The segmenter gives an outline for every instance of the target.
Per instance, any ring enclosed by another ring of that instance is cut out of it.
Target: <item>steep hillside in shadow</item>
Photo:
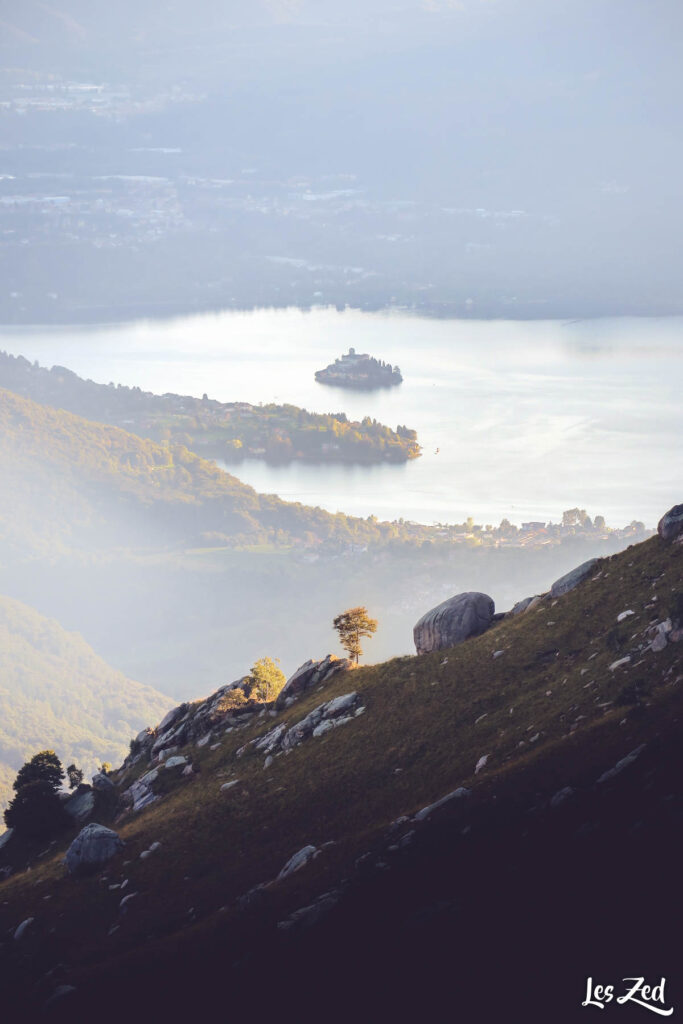
[[[581,1021],[587,976],[608,985],[638,972],[654,984],[668,976],[672,1000],[681,981],[668,934],[679,915],[681,729],[683,545],[655,538],[596,564],[592,576],[562,598],[545,597],[526,613],[504,618],[481,636],[449,649],[338,674],[284,709],[238,717],[221,705],[221,695],[182,708],[140,744],[115,778],[122,802],[112,825],[126,843],[124,851],[91,878],[65,877],[59,847],[0,888],[6,1004],[34,1014],[61,984],[65,1020],[94,1012],[160,1014],[172,1021],[228,1004],[234,1013],[308,1020],[353,1011],[358,1019],[433,1019]],[[155,799],[139,813],[130,804],[146,787]],[[33,917],[21,940],[11,939],[19,923]]]

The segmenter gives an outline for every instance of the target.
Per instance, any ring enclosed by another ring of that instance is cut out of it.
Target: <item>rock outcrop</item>
[[[104,773],[97,773],[92,776],[92,788],[98,792],[111,793],[114,789],[114,784],[110,778]]]
[[[679,504],[672,507],[662,518],[658,523],[657,532],[662,539],[668,542],[672,542],[683,535],[683,504]]]
[[[594,558],[583,563],[560,578],[553,583],[550,591],[551,597],[555,598],[563,595],[574,589],[575,587],[592,574],[600,559]]]
[[[104,826],[94,823],[90,823],[82,829],[67,850],[65,860],[68,873],[74,875],[85,874],[96,870],[116,855],[125,845],[116,832]]]
[[[268,757],[289,751],[311,737],[318,738],[333,729],[350,722],[364,713],[365,708],[358,693],[354,691],[337,697],[318,706],[302,719],[289,728],[283,723],[276,726],[264,735],[253,740],[236,752],[236,757],[242,757],[251,747]]]
[[[454,646],[471,637],[478,636],[488,629],[494,617],[495,607],[493,599],[485,594],[477,592],[467,592],[455,596],[443,602],[423,615],[414,628],[413,633],[417,653],[422,654]]]
[[[77,791],[64,802],[64,810],[77,822],[85,822],[93,812],[95,807],[95,793],[90,786],[82,785],[78,787]]]
[[[294,701],[310,690],[328,681],[333,675],[351,668],[353,663],[347,659],[341,659],[330,653],[326,658],[320,661],[310,659],[300,666],[288,680],[278,696],[275,707],[279,710],[289,706]]]
[[[533,595],[535,596],[528,597],[516,603],[512,608],[508,614],[512,616],[515,616],[531,610],[536,607],[538,603],[542,600],[542,595]]]

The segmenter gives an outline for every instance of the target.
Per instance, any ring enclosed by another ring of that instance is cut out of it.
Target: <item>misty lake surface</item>
[[[418,431],[423,457],[406,464],[365,467],[296,463],[278,466],[251,459],[227,468],[259,491],[349,514],[425,522],[461,522],[471,514],[479,524],[560,519],[563,510],[577,505],[619,527],[636,518],[653,527],[663,512],[683,499],[683,318],[626,318],[574,321],[479,321],[427,319],[398,312],[370,313],[331,310],[268,309],[90,327],[6,327],[0,330],[0,347],[48,366],[60,364],[98,382],[134,385],[156,393],[174,392],[231,401],[292,403],[317,412],[344,412],[354,420],[369,415],[394,428],[402,423]],[[400,386],[375,392],[358,392],[319,385],[313,374],[351,347],[399,366],[405,380]]]

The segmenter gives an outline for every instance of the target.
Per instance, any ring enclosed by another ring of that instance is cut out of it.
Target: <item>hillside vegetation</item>
[[[135,387],[105,385],[81,378],[67,368],[56,366],[49,370],[25,359],[0,352],[0,386],[46,405],[71,412],[93,420],[123,427],[133,433],[156,440],[185,445],[203,456],[231,462],[247,457],[262,457],[274,462],[301,460],[356,463],[404,462],[420,455],[416,431],[400,426],[395,431],[367,416],[362,422],[349,421],[345,413],[316,414],[290,404],[257,406],[242,402],[223,403],[212,399],[172,394],[155,395]]]
[[[333,922],[353,912],[354,943],[371,955],[363,938],[365,928],[378,929],[381,921],[364,917],[358,893],[371,902],[391,890],[391,914],[400,924],[404,955],[421,963],[419,935],[433,938],[434,917],[447,913],[456,975],[461,957],[470,962],[469,935],[479,907],[496,916],[491,893],[505,903],[518,893],[512,869],[546,896],[529,895],[530,905],[565,907],[563,878],[572,870],[561,845],[553,848],[553,884],[526,872],[554,835],[548,823],[567,822],[568,834],[603,835],[613,858],[612,842],[626,843],[616,878],[634,870],[628,836],[635,827],[648,865],[654,856],[648,821],[675,813],[676,776],[659,765],[667,750],[679,750],[683,648],[676,628],[662,649],[650,649],[657,625],[669,619],[680,628],[683,611],[683,546],[656,538],[601,561],[590,578],[562,598],[545,597],[529,612],[502,620],[481,636],[453,648],[345,672],[271,719],[265,713],[244,727],[215,733],[215,749],[205,744],[180,747],[195,773],[173,780],[167,769],[157,804],[114,825],[126,842],[126,851],[105,873],[111,883],[124,879],[136,897],[125,915],[119,911],[120,896],[98,880],[65,880],[58,853],[1,888],[0,929],[11,931],[28,915],[36,918],[33,971],[42,974],[69,941],[67,976],[84,1004],[114,978],[122,1000],[134,995],[170,1009],[179,995],[188,1009],[197,991],[244,984],[255,1006],[261,997],[254,991],[264,957],[283,984],[300,959],[296,943],[278,925],[325,893]],[[363,714],[268,761],[252,743],[280,724],[289,729],[321,703],[353,691]],[[421,931],[412,931],[412,896],[437,878],[454,903],[436,901]],[[291,856],[309,844],[321,852],[302,870],[275,881]],[[494,916],[482,930],[482,941],[497,943],[495,930],[513,931],[519,923]],[[621,787],[622,774],[645,788],[609,804],[613,776]],[[470,791],[440,810],[414,817],[419,810],[462,786]],[[117,774],[121,792],[148,769],[145,758]],[[450,820],[448,846],[430,847],[431,823]],[[326,937],[357,971],[370,965],[336,942],[332,923]],[[182,964],[183,978],[171,994],[163,981],[171,964]],[[559,966],[568,941],[567,932],[557,932],[553,971]],[[333,985],[336,961],[318,958],[315,965]],[[155,841],[162,846],[152,858],[137,859]],[[468,863],[469,883],[464,885],[458,864]],[[400,986],[390,992],[392,1007],[400,1005]],[[413,986],[428,985],[428,975],[419,974]],[[638,951],[651,937],[636,933]],[[533,948],[546,955],[542,933]],[[46,937],[57,924],[58,944]],[[611,879],[602,872],[599,881],[604,891]],[[374,976],[378,997],[383,993],[381,977]],[[652,778],[666,788],[653,795]],[[440,873],[431,874],[429,851]]]
[[[19,557],[26,551],[47,554],[57,547],[147,546],[217,544],[236,546],[269,543],[309,545],[379,542],[395,538],[431,537],[430,528],[364,520],[283,501],[272,495],[261,495],[209,461],[189,451],[184,445],[154,442],[112,426],[95,423],[72,414],[44,406],[0,388],[0,468],[9,485],[1,521],[3,545]]]
[[[4,806],[11,792],[11,783],[18,769],[29,755],[46,748],[56,749],[64,764],[75,762],[88,773],[95,771],[104,760],[116,764],[127,751],[130,739],[148,722],[164,714],[171,705],[171,700],[152,688],[132,681],[110,667],[76,634],[68,633],[55,621],[44,617],[20,602],[0,595],[0,807]]]

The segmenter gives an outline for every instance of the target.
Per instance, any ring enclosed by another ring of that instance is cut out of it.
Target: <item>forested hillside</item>
[[[272,495],[259,495],[255,490],[179,444],[160,443],[39,404],[0,388],[0,467],[8,484],[8,499],[0,512],[3,546],[21,557],[27,551],[45,555],[56,545],[85,549],[112,546],[158,548],[170,545],[222,545],[241,546],[267,543],[316,545],[321,543],[344,544],[434,536],[430,528],[364,520],[283,501]]]
[[[56,621],[44,617],[26,605],[0,595],[0,807],[8,798],[15,773],[27,757],[42,749],[54,748],[65,765],[74,761],[88,773],[93,771],[104,761],[115,763],[126,753],[131,737],[149,722],[164,714],[171,704],[169,699],[151,687],[131,681],[105,663],[79,635],[66,632]]]
[[[65,367],[55,366],[49,370],[25,359],[0,352],[0,385],[35,401],[97,421],[120,426],[133,433],[156,440],[185,445],[205,456],[231,462],[247,457],[261,457],[273,462],[300,460],[355,463],[402,462],[420,455],[416,431],[400,426],[395,431],[367,416],[361,421],[349,421],[345,413],[312,413],[291,404],[255,406],[245,402],[220,402],[213,399],[174,394],[156,395],[136,387],[106,385],[83,379]]]

